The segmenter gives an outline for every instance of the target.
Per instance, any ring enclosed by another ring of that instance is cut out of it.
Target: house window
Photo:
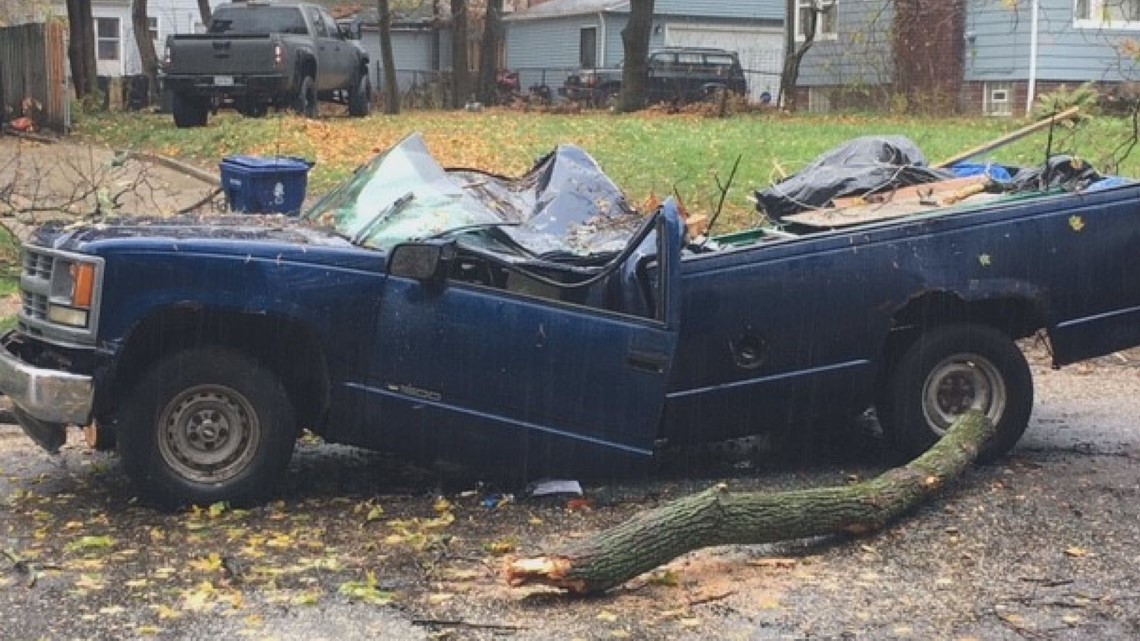
[[[983,110],[986,115],[995,116],[1012,116],[1012,88],[1010,83],[1006,82],[1000,83],[985,83],[983,91],[984,93],[984,101]]]
[[[815,35],[815,40],[832,40],[837,38],[837,0],[796,0],[797,4],[796,19],[796,40],[804,40],[811,21],[813,12],[817,12]]]
[[[1074,18],[1077,26],[1084,27],[1136,28],[1140,25],[1140,0],[1075,0]]]
[[[96,36],[97,42],[96,46],[97,60],[114,61],[120,60],[120,20],[116,18],[96,18]]]
[[[588,27],[580,29],[580,68],[595,68],[598,66],[597,53],[597,27]]]
[[[157,41],[159,38],[158,17],[147,17],[148,25],[148,31],[151,39]]]

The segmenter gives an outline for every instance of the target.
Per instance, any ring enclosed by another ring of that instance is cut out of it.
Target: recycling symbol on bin
[[[282,182],[278,182],[274,185],[273,192],[274,204],[280,205],[284,203],[285,191],[284,186]]]

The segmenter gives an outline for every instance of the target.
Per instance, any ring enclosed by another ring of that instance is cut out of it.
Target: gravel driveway
[[[886,532],[858,539],[821,539],[768,546],[724,547],[693,553],[604,597],[576,601],[539,589],[509,589],[498,574],[503,552],[530,554],[596,531],[667,499],[727,479],[734,488],[769,490],[850,482],[883,470],[877,442],[865,439],[837,460],[789,465],[779,455],[724,452],[699,466],[667,471],[648,481],[587,487],[590,509],[576,509],[565,499],[514,499],[453,471],[412,469],[385,456],[302,442],[278,503],[248,512],[220,510],[167,515],[136,505],[113,457],[91,453],[73,440],[57,458],[38,451],[13,426],[0,427],[0,544],[10,555],[0,565],[0,639],[236,638],[278,639],[433,638],[590,639],[1133,639],[1140,636],[1140,454],[1140,351],[1128,352],[1058,371],[1049,370],[1041,350],[1027,346],[1037,382],[1038,397],[1031,428],[1013,455],[998,465],[976,468],[938,500]]]

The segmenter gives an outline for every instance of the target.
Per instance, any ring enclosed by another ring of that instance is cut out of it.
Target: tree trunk
[[[648,73],[647,62],[654,7],[654,0],[631,0],[629,21],[621,33],[625,58],[622,75],[622,84],[618,104],[618,111],[625,113],[633,112],[645,107],[646,87]]]
[[[198,0],[197,2],[202,24],[208,26],[212,16],[211,8],[209,0]]]
[[[787,0],[785,39],[785,59],[781,74],[780,95],[777,104],[790,112],[797,109],[796,92],[800,67],[803,59],[815,42],[816,29],[821,9],[817,3],[812,3],[812,10],[808,12],[808,19],[805,29],[804,40],[797,44],[796,17],[798,10],[797,0]]]
[[[497,95],[498,54],[503,35],[501,18],[503,4],[503,0],[487,0],[486,11],[479,64],[478,93],[480,101],[487,105],[495,104]]]
[[[458,109],[463,108],[470,97],[470,77],[467,50],[468,38],[467,34],[468,20],[466,0],[451,0],[452,38],[452,92],[451,103],[453,108]]]
[[[154,42],[150,35],[147,0],[133,0],[131,11],[132,25],[143,71],[148,80],[148,104],[154,104],[158,103],[158,79],[157,72],[158,62]]]
[[[69,31],[69,48],[68,53],[73,85],[77,97],[81,98],[93,95],[97,89],[96,77],[97,73],[95,53],[95,31],[90,0],[66,0]]]
[[[399,90],[393,53],[391,34],[391,27],[392,17],[389,0],[378,0],[379,28],[379,34],[382,60],[384,108],[385,113],[394,115],[400,113],[400,103]]]
[[[863,534],[881,528],[934,494],[949,481],[961,474],[975,458],[980,447],[993,433],[993,425],[981,413],[971,412],[957,421],[944,438],[918,458],[904,466],[887,471],[874,479],[850,486],[811,489],[768,494],[756,492],[732,493],[723,484],[636,515],[622,524],[571,545],[558,553],[533,558],[508,560],[504,573],[510,585],[545,584],[579,594],[603,592],[692,550],[715,545],[756,544],[839,533]]]

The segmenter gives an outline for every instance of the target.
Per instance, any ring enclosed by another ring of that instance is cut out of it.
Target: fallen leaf
[[[1085,549],[1080,547],[1073,546],[1065,549],[1065,554],[1070,557],[1077,558],[1082,558],[1088,556],[1089,552]]]

